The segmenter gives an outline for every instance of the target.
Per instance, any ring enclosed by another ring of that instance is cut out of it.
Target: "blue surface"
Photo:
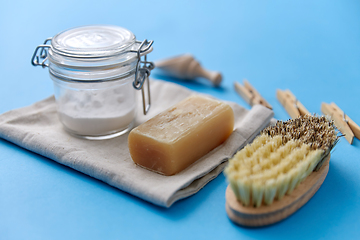
[[[360,123],[360,113],[358,109],[360,80],[360,1],[355,1],[226,1],[97,1],[2,1],[0,9],[1,52],[0,65],[0,113],[31,104],[52,94],[53,88],[47,72],[39,67],[32,67],[30,61],[34,48],[46,38],[70,27],[92,24],[112,24],[126,27],[136,34],[138,39],[155,39],[154,49],[149,58],[154,60],[189,52],[193,54],[205,67],[223,72],[224,80],[220,88],[214,88],[203,81],[177,83],[199,92],[209,93],[221,99],[234,101],[243,106],[250,108],[234,91],[233,82],[247,78],[252,84],[273,106],[276,118],[284,120],[290,118],[275,97],[276,88],[290,89],[311,112],[320,113],[320,102],[336,102],[355,122]],[[157,207],[66,167],[0,139],[0,239],[196,239],[359,239],[360,207],[360,142],[356,138],[351,146],[343,139],[332,154],[329,173],[322,187],[306,205],[286,220],[268,227],[255,229],[238,227],[228,219],[224,208],[226,181],[222,174],[207,185],[196,195],[176,203],[169,209]],[[153,77],[169,81],[175,81],[155,73]]]

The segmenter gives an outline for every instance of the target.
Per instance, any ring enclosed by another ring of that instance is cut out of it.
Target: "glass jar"
[[[153,41],[137,41],[133,33],[124,28],[108,25],[90,25],[66,30],[56,35],[52,38],[46,39],[44,43],[36,48],[32,58],[32,65],[37,66],[48,67],[50,76],[54,84],[54,93],[57,105],[59,118],[66,131],[75,136],[88,139],[108,139],[124,134],[132,128],[136,114],[136,104],[135,89],[142,91],[144,115],[150,108],[150,100],[149,75],[154,65],[146,60],[146,55],[152,51]],[[144,91],[144,85],[147,85],[147,92]]]

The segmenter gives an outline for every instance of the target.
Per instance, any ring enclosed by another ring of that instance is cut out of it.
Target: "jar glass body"
[[[129,131],[133,126],[136,113],[136,103],[135,90],[132,84],[134,80],[134,74],[125,78],[99,82],[77,82],[65,81],[51,74],[49,75],[53,81],[55,97],[57,104],[59,120],[63,125],[66,131],[78,137],[89,139],[106,139],[115,137],[123,134]]]
[[[55,96],[58,108],[59,119],[66,131],[75,136],[88,139],[106,139],[118,136],[130,130],[134,123],[136,112],[136,89],[141,90],[144,99],[144,91],[143,84],[154,67],[151,62],[146,61],[146,55],[152,51],[153,41],[138,41],[133,33],[124,28],[110,25],[90,25],[66,30],[57,34],[52,38],[46,39],[44,43],[36,48],[32,58],[32,65],[37,66],[48,67],[50,76],[54,83]],[[150,93],[149,84],[147,84],[148,94],[148,105],[143,98],[143,109],[145,115],[150,107]],[[145,61],[140,61],[143,56]]]

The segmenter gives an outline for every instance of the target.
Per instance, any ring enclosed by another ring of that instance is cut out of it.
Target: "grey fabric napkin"
[[[260,105],[255,106],[249,111],[235,103],[229,102],[235,113],[235,130],[227,141],[200,159],[183,171],[173,176],[164,176],[136,166],[131,159],[127,145],[128,134],[110,140],[94,141],[79,139],[71,136],[63,130],[62,126],[58,119],[54,97],[50,97],[30,106],[10,111],[0,115],[0,137],[12,142],[18,145],[105,182],[115,187],[159,206],[169,207],[176,201],[194,194],[215,177],[224,169],[227,159],[233,155],[237,149],[241,148],[255,137],[264,127],[268,125],[273,115],[272,111]],[[137,125],[152,117],[183,99],[195,93],[176,84],[151,80],[152,107],[148,116],[142,115],[142,109],[139,93]]]

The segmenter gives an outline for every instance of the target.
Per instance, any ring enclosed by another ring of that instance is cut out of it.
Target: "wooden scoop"
[[[244,207],[237,199],[230,186],[227,187],[226,192],[226,212],[231,220],[240,225],[251,227],[259,227],[275,223],[284,219],[289,216],[309,201],[311,197],[315,194],[322,184],[326,177],[329,169],[330,153],[326,159],[325,159],[320,169],[311,173],[290,195],[285,195],[280,201],[274,201],[270,206],[263,205],[257,208],[252,207]]]
[[[162,70],[170,76],[176,77],[181,79],[192,80],[198,77],[202,77],[212,82],[216,86],[220,85],[222,80],[222,76],[220,72],[214,71],[210,71],[203,68],[200,64],[192,55],[188,54],[184,54],[177,57],[162,60],[155,62],[155,67],[156,67]]]

